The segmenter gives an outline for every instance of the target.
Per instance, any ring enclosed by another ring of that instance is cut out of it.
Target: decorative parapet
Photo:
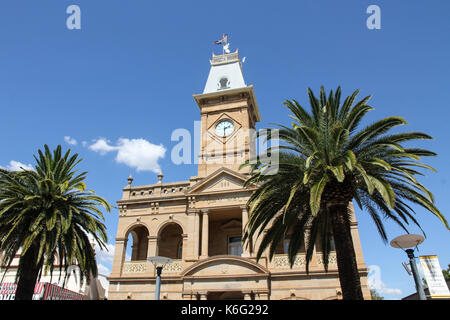
[[[301,270],[305,270],[306,266],[306,255],[297,255],[294,262],[293,266],[291,268],[287,254],[275,254],[269,266],[273,269],[284,269]],[[330,253],[328,267],[337,267],[336,253]],[[316,263],[318,267],[323,267],[323,258],[321,253],[317,253],[315,257]]]
[[[155,272],[155,268],[154,268],[153,264],[148,261],[144,260],[138,261],[128,261],[124,263],[123,268],[122,274],[126,276],[135,275],[141,275],[145,274],[153,276]],[[182,272],[183,268],[183,260],[174,260],[171,264],[166,264],[163,268],[163,274],[178,274]]]
[[[334,253],[330,253],[328,260],[328,266],[331,267],[337,267],[337,261],[336,254]],[[323,257],[321,254],[317,254],[317,263],[319,266],[323,266],[324,265],[323,261]]]
[[[227,54],[219,55],[214,55],[213,53],[213,58],[214,59],[210,60],[211,65],[217,65],[226,63],[235,62],[239,61],[239,57],[237,49],[236,52],[231,53]]]
[[[291,269],[291,268],[287,254],[276,254],[273,258],[273,259],[271,263],[271,267],[275,269]],[[304,269],[306,266],[306,259],[304,255],[297,255],[293,264],[292,269]]]
[[[130,261],[124,262],[122,274],[125,275],[129,275],[144,274],[150,271],[148,261],[142,260],[144,261]]]
[[[181,273],[183,269],[183,261],[181,260],[173,260],[173,262],[169,264],[166,264],[163,268],[163,273]]]

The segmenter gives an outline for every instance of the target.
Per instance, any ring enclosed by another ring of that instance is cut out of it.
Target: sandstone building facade
[[[198,174],[186,181],[164,182],[162,174],[158,175],[158,183],[133,187],[131,175],[118,203],[119,209],[119,221],[108,298],[113,299],[154,299],[156,276],[155,268],[146,258],[153,256],[163,256],[172,258],[173,262],[164,266],[162,274],[161,299],[185,299],[189,300],[220,299],[243,299],[256,300],[279,299],[341,299],[341,293],[335,256],[332,252],[328,273],[324,271],[320,248],[315,248],[315,253],[310,265],[310,273],[306,273],[304,252],[299,252],[294,265],[291,269],[282,243],[271,262],[266,254],[257,262],[255,255],[260,239],[253,239],[251,247],[243,247],[241,243],[242,234],[248,218],[246,203],[253,189],[242,187],[247,178],[246,173],[239,170],[239,165],[249,158],[251,148],[248,133],[261,119],[253,88],[245,84],[238,52],[218,55],[213,55],[210,71],[203,94],[193,95],[201,114],[201,136],[199,155]],[[367,268],[363,259],[356,221],[353,217],[352,232],[365,299],[370,299],[370,292],[367,286]],[[130,233],[132,241],[131,260],[126,260],[126,249]]]

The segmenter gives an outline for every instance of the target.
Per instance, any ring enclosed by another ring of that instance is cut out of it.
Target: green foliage
[[[372,300],[384,300],[384,297],[380,296],[376,290],[372,289],[370,291]]]
[[[52,272],[54,264],[67,267],[75,262],[80,266],[82,279],[97,275],[97,268],[94,251],[90,243],[88,235],[92,236],[99,245],[101,249],[106,248],[107,237],[103,214],[96,206],[103,206],[109,212],[111,207],[109,203],[91,190],[87,190],[84,182],[87,172],[77,173],[75,166],[81,161],[76,154],[71,156],[69,149],[64,155],[59,145],[52,153],[46,144],[43,151],[38,150],[38,154],[35,158],[36,162],[35,170],[27,170],[12,172],[0,170],[0,251],[4,253],[1,263],[9,267],[16,253],[21,247],[23,256],[31,248],[37,250],[35,265],[43,265],[46,271]],[[17,282],[30,270],[24,270],[20,262],[16,278]]]
[[[421,157],[432,156],[437,154],[424,149],[408,147],[404,144],[416,140],[433,139],[428,135],[420,132],[390,133],[392,129],[407,124],[402,117],[387,117],[359,130],[361,121],[367,113],[374,109],[367,104],[371,97],[366,97],[355,103],[357,90],[341,104],[341,87],[327,96],[322,86],[319,98],[308,88],[310,107],[309,112],[295,100],[283,102],[292,113],[293,124],[289,127],[278,124],[280,143],[279,147],[273,147],[268,151],[279,153],[279,171],[274,175],[264,175],[269,163],[245,163],[242,167],[249,166],[251,175],[245,185],[257,188],[248,201],[249,219],[244,239],[246,242],[255,235],[262,238],[257,254],[258,260],[267,247],[271,259],[279,242],[289,233],[289,259],[292,265],[302,245],[306,245],[307,271],[312,257],[314,244],[320,237],[326,269],[333,231],[330,208],[334,206],[344,207],[352,200],[372,218],[383,241],[388,242],[383,220],[390,219],[407,231],[406,227],[411,221],[421,228],[416,219],[414,210],[407,202],[414,204],[427,210],[441,220],[445,227],[449,228],[446,219],[436,207],[431,192],[418,182],[416,176],[424,175],[417,169],[433,169],[420,161]],[[273,138],[268,134],[268,141]]]
[[[445,279],[446,280],[450,280],[450,264],[448,264],[448,268],[447,269],[443,269],[442,272]]]

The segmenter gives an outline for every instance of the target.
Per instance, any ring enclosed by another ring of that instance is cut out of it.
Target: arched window
[[[183,240],[181,239],[178,244],[177,249],[177,259],[182,259],[182,250]]]
[[[182,235],[183,232],[181,227],[175,223],[170,223],[163,228],[159,233],[158,246],[158,255],[174,259],[181,259],[182,255],[182,246],[183,242]]]
[[[147,260],[148,240],[149,233],[146,227],[141,225],[133,228],[129,231],[127,235],[127,239],[126,260],[136,261],[141,260]]]
[[[229,88],[229,81],[227,77],[222,77],[219,81],[219,90],[221,90]]]

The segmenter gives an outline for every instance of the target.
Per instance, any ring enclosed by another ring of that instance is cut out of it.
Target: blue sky
[[[162,169],[165,181],[185,180],[196,174],[196,165],[174,165],[170,159],[170,151],[176,143],[171,141],[172,130],[179,128],[193,129],[193,121],[201,119],[192,94],[202,93],[209,70],[211,52],[221,53],[221,48],[211,43],[227,32],[232,50],[239,48],[241,58],[245,56],[244,75],[247,84],[253,84],[263,120],[257,127],[267,127],[271,123],[289,124],[288,112],[282,105],[283,100],[295,98],[307,106],[306,89],[310,87],[317,92],[322,84],[329,90],[341,85],[345,96],[360,88],[360,96],[373,95],[370,103],[375,109],[367,118],[368,123],[392,115],[404,116],[409,123],[403,130],[427,132],[435,140],[418,144],[438,153],[438,157],[426,160],[439,172],[430,172],[421,180],[435,195],[437,206],[448,218],[450,182],[448,118],[450,114],[448,100],[450,65],[448,35],[450,31],[450,1],[368,1],[360,0],[334,1],[328,0],[276,1],[101,1],[71,0],[21,1],[5,0],[0,3],[0,105],[2,124],[0,128],[0,167],[12,167],[14,163],[33,164],[33,154],[44,145],[69,147],[83,158],[80,169],[89,171],[87,185],[112,203],[119,200],[128,175],[133,173],[135,185],[156,183],[158,167]],[[385,286],[381,294],[390,299],[397,299],[414,292],[414,282],[400,264],[407,259],[404,253],[383,243],[365,213],[357,212],[362,247],[366,264],[378,266]],[[419,208],[416,215],[428,236],[420,248],[419,255],[438,254],[442,268],[450,263],[449,233],[437,219]],[[366,27],[367,7],[376,3],[381,9],[381,30],[370,30]],[[73,3],[81,8],[81,30],[68,30],[66,8]],[[110,244],[114,244],[119,212],[115,210],[106,217]],[[390,239],[401,234],[402,230],[387,222]],[[148,156],[145,150],[157,150],[161,154],[165,157]],[[137,154],[149,160],[143,164],[132,160]],[[64,137],[75,138],[77,145],[67,144]],[[106,255],[102,262],[108,268],[111,262]],[[411,227],[410,232],[417,233],[417,228]],[[88,148],[97,142],[97,148]],[[116,157],[121,152],[120,163]]]

